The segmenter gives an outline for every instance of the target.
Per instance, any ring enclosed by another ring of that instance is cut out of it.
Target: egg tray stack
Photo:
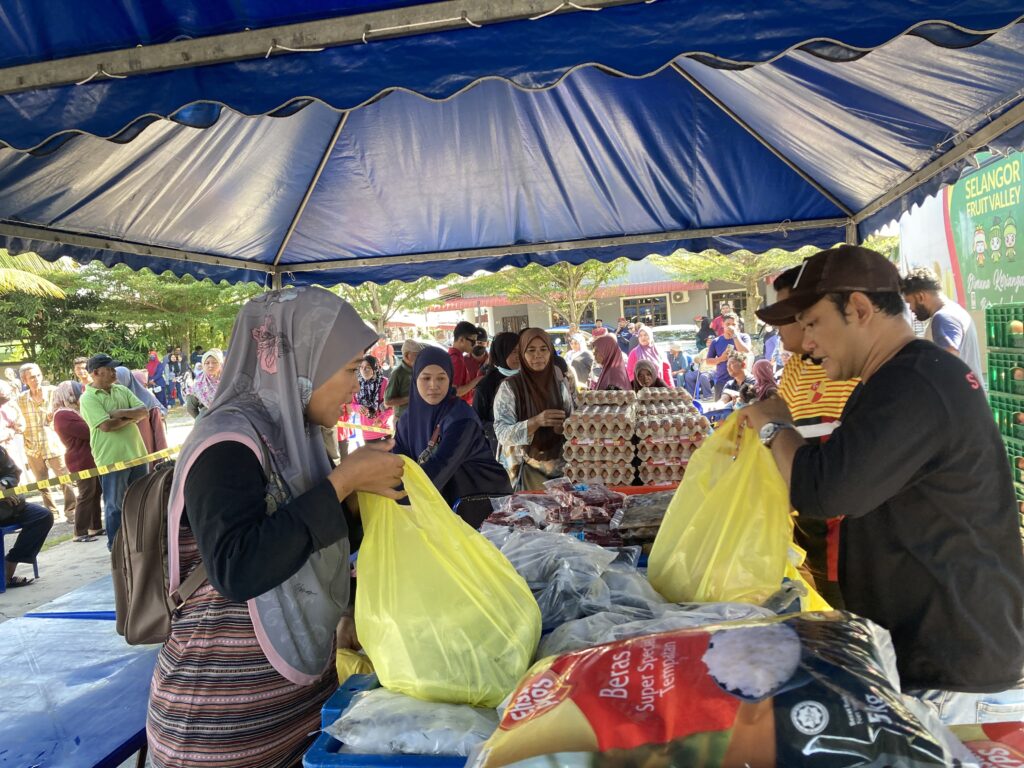
[[[631,485],[636,474],[633,465],[635,452],[632,440],[634,429],[635,396],[632,392],[596,391],[581,393],[581,405],[565,422],[566,443],[562,453],[566,462],[566,475],[573,483],[600,483],[606,485]]]
[[[711,424],[692,404],[692,398],[684,389],[642,389],[636,405],[635,428],[638,439],[637,454],[640,461],[639,474],[642,484],[651,485],[680,482],[693,451],[700,447],[711,431]]]

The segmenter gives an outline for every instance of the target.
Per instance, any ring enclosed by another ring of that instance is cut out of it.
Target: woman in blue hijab
[[[473,409],[455,394],[451,358],[446,350],[428,346],[421,351],[416,359],[408,409],[399,422],[394,452],[416,459],[448,503],[453,504],[458,499],[506,495],[512,492],[507,473],[494,458],[480,421]],[[490,512],[490,504],[460,503],[458,513],[476,528]]]

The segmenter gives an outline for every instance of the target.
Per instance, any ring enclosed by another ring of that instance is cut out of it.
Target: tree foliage
[[[540,303],[568,319],[572,323],[579,323],[582,316],[600,289],[626,275],[628,263],[623,258],[607,263],[589,261],[579,265],[561,262],[549,267],[533,264],[523,268],[510,268],[494,274],[471,279],[464,284],[464,288],[483,295],[498,295],[528,303]]]
[[[5,249],[0,249],[0,294],[23,293],[35,296],[49,296],[55,298],[64,298],[65,295],[59,286],[42,276],[55,270],[67,269],[65,265],[56,266],[45,261],[35,254],[27,254],[15,257],[10,255]]]
[[[151,347],[163,351],[166,346],[179,345],[186,350],[197,344],[205,347],[226,346],[235,315],[242,303],[261,290],[258,286],[245,284],[233,286],[197,280],[189,276],[157,275],[148,270],[136,272],[125,266],[108,269],[97,262],[76,269],[52,271],[44,276],[64,290],[66,298],[60,299],[16,293],[0,295],[0,320],[6,341],[20,343],[52,382],[71,376],[74,357],[106,352],[134,367],[141,367]]]
[[[696,253],[680,250],[668,256],[653,256],[656,264],[675,278],[684,281],[699,281],[703,282],[720,281],[738,284],[747,291],[747,309],[743,319],[748,330],[757,327],[754,312],[761,304],[760,283],[766,278],[788,269],[819,250],[811,245],[795,251],[787,251],[777,248],[758,254],[743,249],[726,255],[713,250]]]
[[[340,285],[336,286],[337,293],[352,305],[360,317],[372,324],[379,333],[384,333],[387,323],[402,311],[411,313],[422,312],[437,303],[436,290],[439,285],[438,281],[424,277],[412,282],[393,281],[382,285],[367,283],[358,286]]]

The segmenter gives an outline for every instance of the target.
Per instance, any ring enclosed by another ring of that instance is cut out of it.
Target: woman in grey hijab
[[[265,767],[296,765],[319,727],[321,705],[336,687],[335,630],[349,605],[349,539],[353,516],[345,500],[358,490],[399,498],[403,458],[390,454],[391,442],[353,452],[332,469],[321,439],[320,426],[333,426],[358,387],[357,370],[360,357],[376,338],[348,304],[321,288],[299,288],[268,292],[249,301],[238,315],[217,395],[184,444],[175,472],[168,508],[169,574],[172,592],[201,564],[208,578],[178,611],[154,672],[147,727],[153,765],[160,767],[208,766],[214,763]]]

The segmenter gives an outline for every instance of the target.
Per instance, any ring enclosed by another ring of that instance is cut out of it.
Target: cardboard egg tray
[[[692,402],[692,397],[689,392],[682,388],[652,388],[648,387],[641,390],[637,395],[637,403],[664,402],[676,402],[688,404]]]
[[[650,440],[644,440],[639,443],[637,450],[637,454],[642,461],[670,459],[683,459],[688,460],[693,451],[694,447],[691,441],[684,439],[671,441],[657,442]]]
[[[581,444],[566,443],[563,453],[565,459],[570,462],[577,461],[591,462],[596,461],[606,462],[611,461],[632,461],[634,454],[634,449],[631,443],[627,441],[618,441],[618,444],[608,445],[603,443]]]
[[[656,485],[670,483],[677,483],[682,480],[685,469],[684,465],[667,465],[643,463],[640,468],[640,481],[646,485]]]
[[[636,394],[631,391],[613,391],[585,390],[578,394],[578,404],[582,407],[590,405],[616,405],[620,406],[631,405],[636,401]]]
[[[573,483],[602,483],[606,485],[628,485],[633,482],[635,473],[630,461],[603,462],[571,461],[566,466],[566,475]]]
[[[591,405],[580,408],[565,421],[564,430],[567,439],[591,440],[630,439],[634,432],[634,412],[632,406]]]

